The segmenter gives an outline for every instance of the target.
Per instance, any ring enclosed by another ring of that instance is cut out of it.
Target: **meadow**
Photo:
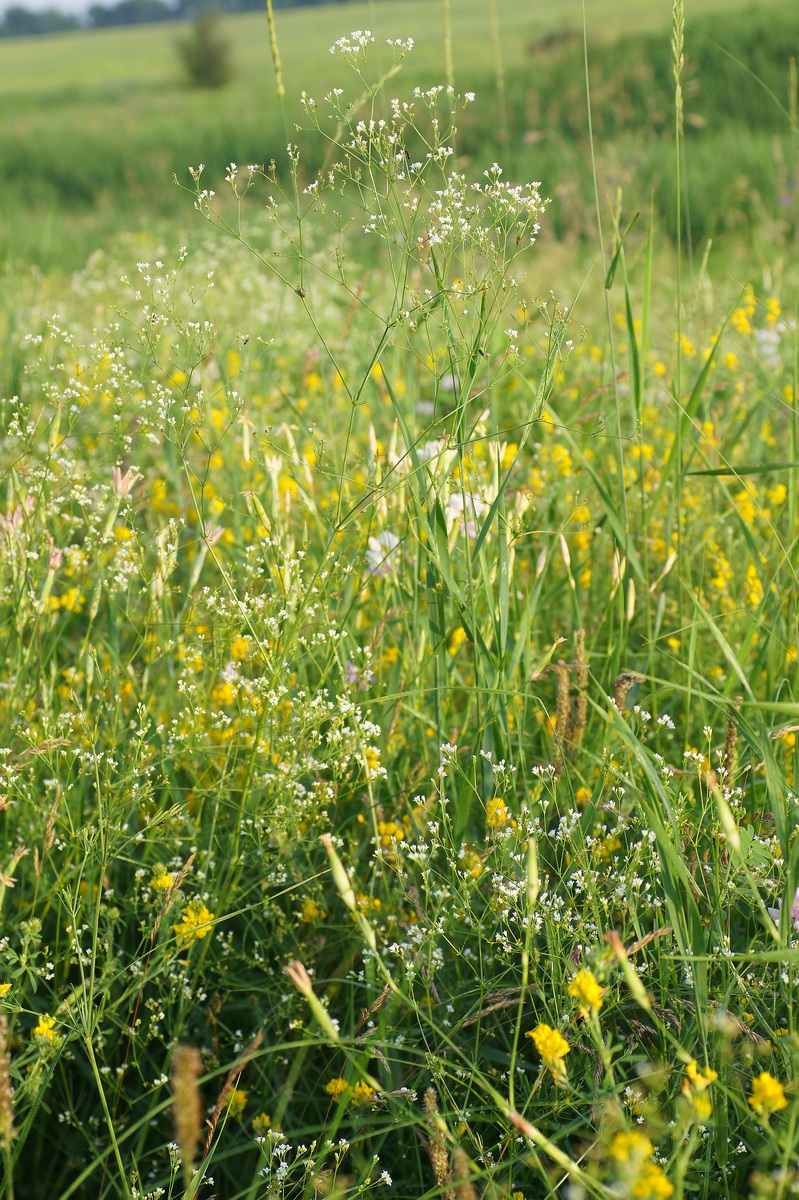
[[[276,14],[277,63],[265,18],[231,17],[242,74],[218,96],[165,87],[175,68],[161,28],[68,35],[0,50],[8,248],[1,319],[0,686],[0,1167],[7,1200],[307,1200],[375,1196],[484,1200],[785,1200],[799,1191],[799,798],[799,578],[799,363],[792,171],[796,146],[796,13],[787,5],[588,5],[588,43],[581,41],[580,8],[374,3]],[[33,233],[38,211],[70,240],[56,245]],[[97,55],[81,83],[66,45]]]

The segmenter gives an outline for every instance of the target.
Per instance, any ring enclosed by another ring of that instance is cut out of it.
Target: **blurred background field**
[[[381,36],[412,36],[418,45],[405,71],[404,86],[435,83],[441,71],[441,8],[428,2],[372,2],[277,10],[278,30],[287,89],[285,120],[275,98],[265,15],[252,13],[224,17],[223,32],[231,43],[234,74],[231,83],[216,91],[189,88],[183,79],[174,44],[185,24],[167,23],[0,41],[0,235],[5,259],[71,270],[117,231],[161,228],[165,238],[186,233],[186,200],[170,185],[173,174],[187,182],[187,167],[204,161],[210,178],[219,178],[227,162],[265,162],[279,154],[298,112],[298,96],[310,79],[319,93],[332,81],[334,65],[327,48],[344,29],[376,25]],[[795,76],[789,74],[789,47],[799,45],[799,11],[794,3],[697,0],[688,13],[686,81],[686,229],[697,246],[710,237],[784,244],[795,234],[797,217]],[[495,9],[480,0],[455,0],[453,38],[456,84],[479,92],[480,104],[464,123],[459,150],[462,162],[501,155],[516,176],[544,180],[552,201],[547,236],[580,242],[593,232],[580,7],[576,0],[555,4],[498,0]],[[651,191],[662,229],[674,231],[672,84],[667,31],[671,6],[664,0],[590,0],[586,6],[594,120],[602,196],[623,187],[646,205]],[[318,165],[312,149],[304,165],[309,174]]]

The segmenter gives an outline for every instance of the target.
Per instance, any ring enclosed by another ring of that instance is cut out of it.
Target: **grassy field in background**
[[[0,42],[0,98],[16,97],[18,103],[42,104],[51,93],[106,95],[121,103],[130,88],[175,85],[176,68],[172,40],[183,26],[168,23]],[[382,37],[413,37],[417,46],[409,69],[424,76],[441,70],[443,29],[441,6],[429,0],[376,0],[372,3],[348,3],[278,11],[276,17],[286,83],[295,98],[311,78],[318,89],[328,86],[335,68],[327,49],[340,35],[354,28],[371,28]],[[510,0],[496,0],[502,58],[508,71],[529,62],[529,46],[563,30],[581,31],[582,15],[580,0],[561,0],[556,4],[533,0],[520,4]],[[453,52],[459,74],[469,78],[493,74],[491,8],[484,0],[453,0]],[[611,39],[632,32],[668,31],[672,6],[664,0],[586,0],[586,20],[591,37]],[[243,14],[224,17],[225,32],[231,40],[238,69],[237,85],[251,90],[272,78],[265,14]],[[726,14],[752,7],[752,0],[695,0],[690,15]],[[760,7],[771,7],[779,0],[762,0]]]
[[[236,69],[234,82],[217,92],[191,91],[180,79],[173,43],[177,26],[157,25],[0,43],[0,169],[4,182],[0,219],[6,255],[48,266],[76,266],[97,241],[137,225],[137,212],[149,224],[179,220],[184,201],[169,184],[174,173],[185,180],[188,165],[203,161],[217,178],[228,161],[268,161],[284,144],[293,121],[299,117],[298,95],[310,83],[320,93],[344,77],[327,48],[345,29],[374,25],[379,36],[412,35],[417,44],[398,85],[405,90],[441,81],[443,35],[440,8],[429,3],[375,3],[278,12],[278,32],[287,87],[285,122],[275,99],[265,17],[253,14],[227,18],[224,26],[234,46]],[[580,29],[580,6],[572,0],[561,5],[497,3],[498,47],[493,43],[490,6],[473,0],[457,0],[453,7],[456,85],[479,91],[482,105],[478,118],[466,116],[462,149],[466,161],[494,144],[517,177],[546,178],[556,200],[551,223],[558,236],[584,233],[582,215],[591,190],[580,41],[547,44],[552,35]],[[792,194],[794,142],[785,142],[789,85],[787,51],[795,8],[777,0],[766,0],[754,10],[761,26],[773,22],[771,58],[765,65],[776,104],[705,38],[708,29],[724,43],[735,28],[732,56],[747,55],[750,45],[735,14],[748,13],[748,6],[705,0],[692,7],[688,36],[689,58],[701,48],[705,110],[690,124],[695,97],[688,82],[689,133],[694,147],[686,160],[694,199],[691,211],[699,241],[724,231],[724,223],[750,228],[768,214],[777,230],[782,215],[780,195]],[[640,195],[655,187],[668,228],[673,228],[674,196],[669,190],[671,151],[669,122],[668,3],[596,3],[587,6],[602,192],[631,184]],[[658,127],[647,124],[656,91],[643,98],[656,59],[659,63]],[[771,107],[764,127],[750,129],[752,110],[765,104]],[[497,93],[498,64],[504,73],[504,98]],[[701,45],[691,26],[698,23],[705,32]]]

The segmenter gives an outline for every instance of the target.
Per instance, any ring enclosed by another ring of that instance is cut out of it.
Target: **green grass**
[[[799,1036],[795,900],[799,886],[799,577],[798,275],[779,231],[758,225],[759,267],[738,238],[735,257],[682,264],[656,222],[640,219],[620,247],[600,193],[606,262],[588,239],[584,199],[542,209],[534,193],[448,183],[454,134],[444,95],[384,135],[358,133],[371,100],[341,112],[341,125],[303,115],[305,153],[338,165],[315,197],[283,155],[267,175],[242,169],[214,198],[184,196],[181,222],[112,237],[126,217],[108,201],[109,242],[70,276],[7,265],[0,315],[0,824],[0,1192],[4,1200],[306,1200],[393,1196],[403,1199],[786,1200],[799,1184]],[[457,151],[475,180],[498,154],[491,96],[457,114]],[[580,234],[532,242],[533,227],[574,213]],[[618,228],[650,202],[630,173]],[[614,72],[595,109],[600,129],[619,86]],[[710,144],[686,134],[689,173]],[[665,139],[655,147],[668,187],[675,175]],[[551,71],[568,69],[569,45],[551,50]],[[601,70],[627,51],[609,42]]]
[[[165,25],[81,33],[0,44],[0,170],[5,181],[2,213],[7,254],[43,265],[78,266],[102,232],[175,219],[183,209],[180,197],[167,186],[173,174],[185,180],[188,165],[203,161],[217,178],[228,161],[267,161],[280,152],[288,133],[274,96],[265,16],[243,15],[226,20],[237,62],[236,81],[218,93],[191,92],[180,80],[173,43],[177,27]],[[550,35],[579,29],[579,5],[497,4],[505,98],[498,97],[489,6],[472,0],[459,0],[454,9],[454,49],[459,85],[479,91],[483,107],[479,119],[465,122],[463,148],[471,158],[509,137],[504,159],[519,177],[545,177],[557,195],[551,226],[561,237],[581,228],[581,214],[592,186],[588,163],[581,44],[549,44]],[[795,145],[784,113],[724,55],[689,28],[689,69],[699,54],[703,93],[689,96],[689,119],[705,123],[701,132],[690,124],[699,177],[690,210],[697,242],[732,231],[749,233],[765,211],[787,239],[792,234],[795,204],[786,215],[781,197],[792,191]],[[621,183],[643,196],[653,187],[665,228],[673,229],[673,205],[662,163],[669,155],[668,5],[588,5],[602,192]],[[406,3],[399,9],[377,3],[278,12],[278,30],[288,91],[285,116],[289,131],[298,114],[297,96],[310,77],[320,93],[342,77],[327,48],[343,30],[374,24],[381,35],[412,35],[418,42],[403,85],[435,83],[441,75],[442,14],[428,4]],[[775,1],[736,24],[730,4],[718,36],[736,58],[752,49],[751,26],[772,31],[770,48],[755,63],[785,107],[788,103],[788,50],[793,38],[790,7]],[[740,164],[728,147],[742,121],[750,125],[754,102],[760,115],[747,157]],[[709,2],[693,7],[690,19],[712,33],[718,7]],[[720,183],[715,200],[702,189]],[[735,214],[726,230],[719,213]]]

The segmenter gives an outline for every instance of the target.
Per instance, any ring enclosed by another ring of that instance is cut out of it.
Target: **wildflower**
[[[392,847],[392,838],[397,842],[402,842],[405,838],[405,831],[399,824],[393,821],[379,821],[377,824],[377,831],[380,837],[380,847],[384,850],[390,850]]]
[[[172,887],[174,882],[174,876],[159,863],[155,868],[154,873],[149,882],[149,886],[157,891],[164,891]]]
[[[375,1089],[360,1079],[352,1089],[351,1096],[353,1102],[357,1104],[368,1104],[375,1095]]]
[[[368,777],[371,779],[378,778],[380,774],[380,751],[374,747],[367,747],[364,753],[366,764]]]
[[[56,1024],[56,1019],[46,1014],[42,1014],[39,1018],[38,1022],[33,1031],[34,1037],[42,1039],[45,1043],[49,1043],[55,1045],[59,1043],[61,1039],[55,1028]]]
[[[505,824],[508,818],[508,814],[506,806],[501,797],[495,797],[489,801],[486,807],[486,820],[488,827],[492,830],[498,830]]]
[[[621,1132],[615,1135],[610,1146],[610,1155],[619,1163],[642,1161],[654,1153],[654,1147],[647,1136],[636,1130],[628,1132]]]
[[[343,1095],[349,1093],[350,1089],[346,1081],[340,1075],[339,1077],[329,1080],[325,1086],[326,1093],[331,1096],[334,1100],[338,1100]]]
[[[468,640],[468,636],[464,628],[458,625],[449,635],[446,642],[448,653],[454,657],[458,652],[462,645]]]
[[[799,931],[799,888],[796,888],[792,906],[790,912],[790,916],[793,922],[794,930]],[[777,907],[768,909],[769,913],[775,922],[780,922],[782,903],[782,897],[777,900]]]
[[[472,878],[478,878],[483,869],[483,863],[481,857],[473,846],[469,844],[463,844],[460,849],[459,854],[459,870],[463,873],[468,875]]]
[[[272,1124],[270,1115],[263,1110],[252,1119],[252,1127],[256,1135],[261,1137],[266,1135]]]
[[[12,985],[9,981],[4,983],[0,984],[0,998],[5,996],[10,990]]]
[[[200,899],[194,899],[183,908],[180,921],[176,923],[174,927],[179,943],[184,944],[203,939],[211,932],[214,915]]]
[[[591,970],[582,968],[575,976],[567,987],[568,994],[577,999],[581,1014],[585,1016],[599,1011],[605,989],[600,986]]]
[[[231,643],[231,656],[236,661],[244,661],[248,656],[252,642],[252,638],[245,636],[236,636]]]
[[[326,919],[327,914],[310,896],[303,901],[301,913],[301,919],[306,923],[312,923],[316,921]]]
[[[683,1090],[692,1085],[699,1093],[709,1087],[711,1083],[718,1079],[718,1073],[707,1066],[701,1070],[697,1068],[696,1060],[692,1060],[686,1067],[686,1074],[687,1078],[684,1085]]]
[[[637,1200],[668,1200],[674,1191],[674,1186],[668,1179],[659,1165],[652,1162],[647,1162],[642,1169],[632,1188],[631,1195]]]
[[[695,1116],[700,1121],[706,1121],[712,1114],[712,1105],[710,1097],[706,1092],[709,1087],[718,1077],[717,1072],[707,1066],[703,1069],[698,1068],[695,1060],[691,1060],[686,1067],[686,1076],[682,1086],[682,1094],[692,1101]]]
[[[763,1072],[752,1081],[752,1090],[748,1102],[754,1111],[762,1118],[766,1119],[775,1112],[785,1108],[788,1104],[782,1084],[768,1072]]]
[[[477,534],[477,520],[487,511],[488,506],[480,496],[468,492],[451,494],[445,508],[445,515],[448,531],[456,525],[466,533],[467,537],[473,539]]]
[[[557,1085],[564,1083],[566,1078],[566,1070],[564,1061],[565,1055],[569,1053],[571,1048],[566,1039],[555,1029],[545,1023],[539,1023],[535,1030],[527,1032],[526,1036],[531,1038],[546,1068],[550,1070]]]
[[[382,576],[390,575],[394,573],[400,539],[397,535],[390,531],[384,531],[379,534],[368,539],[366,553],[366,561],[371,575]]]
[[[240,1088],[235,1088],[230,1095],[227,1106],[228,1112],[231,1117],[240,1118],[247,1103],[247,1090]]]
[[[578,805],[583,807],[588,804],[592,796],[591,789],[585,786],[578,788],[575,797],[575,801]]]
[[[214,686],[211,693],[211,698],[214,704],[226,706],[230,706],[233,702],[237,694],[235,686],[230,681],[221,681]]]

